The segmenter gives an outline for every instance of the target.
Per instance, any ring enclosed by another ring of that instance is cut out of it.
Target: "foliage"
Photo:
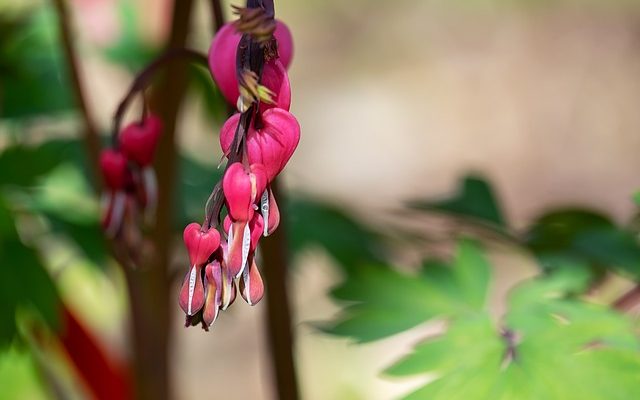
[[[0,118],[16,120],[20,120],[72,110],[73,104],[65,68],[59,48],[52,40],[57,34],[55,15],[48,9],[44,8],[32,13],[16,18],[0,18]]]
[[[328,332],[362,341],[380,339],[429,321],[445,320],[448,326],[444,332],[417,345],[413,351],[385,371],[389,376],[406,376],[431,373],[431,379],[405,399],[564,399],[637,398],[640,394],[640,344],[629,320],[603,306],[588,303],[573,295],[586,289],[590,277],[584,267],[563,268],[554,273],[523,284],[513,290],[508,298],[508,310],[503,318],[495,318],[489,311],[486,304],[491,276],[489,265],[476,245],[468,241],[461,241],[452,263],[428,261],[415,275],[405,274],[390,268],[364,267],[359,274],[353,275],[331,293],[337,300],[349,302],[337,323],[323,328]]]
[[[601,276],[607,270],[621,272],[635,279],[640,279],[640,245],[635,238],[636,233],[629,226],[617,225],[611,217],[599,211],[580,207],[560,207],[552,209],[535,218],[523,233],[514,233],[502,211],[502,207],[488,181],[478,176],[468,176],[462,179],[458,193],[444,200],[423,200],[411,202],[411,206],[416,209],[453,215],[465,221],[507,234],[506,238],[528,249],[538,258],[540,266],[546,271],[578,263],[588,265],[594,278]]]

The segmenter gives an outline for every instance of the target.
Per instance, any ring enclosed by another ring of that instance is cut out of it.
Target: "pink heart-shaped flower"
[[[219,89],[227,101],[235,107],[239,94],[238,84],[236,72],[236,60],[237,48],[242,35],[238,33],[232,23],[226,23],[217,33],[213,40],[209,51],[208,60],[211,73]],[[277,19],[274,35],[278,43],[279,62],[285,72],[284,76],[286,84],[278,81],[267,84],[264,76],[271,74],[268,70],[279,67],[269,66],[271,62],[266,62],[263,74],[263,85],[270,89],[278,98],[282,92],[288,92],[288,95],[283,95],[281,101],[285,103],[284,98],[288,96],[290,101],[290,89],[286,70],[290,64],[293,53],[293,42],[291,34],[287,26]],[[276,70],[273,75],[280,74]]]
[[[133,123],[126,126],[121,132],[119,136],[120,147],[127,158],[141,166],[146,166],[152,163],[155,152],[162,128],[162,123],[158,116],[150,115],[144,119],[143,123]]]
[[[267,183],[266,173],[264,167],[260,164],[251,164],[247,170],[241,163],[237,162],[229,166],[226,171],[223,178],[222,185],[228,212],[233,221],[241,221],[248,222],[251,218],[253,214],[253,205],[262,193]]]
[[[113,190],[121,190],[125,188],[128,180],[127,159],[122,153],[117,150],[111,149],[107,149],[102,151],[100,158],[100,166],[104,181],[107,187]]]
[[[293,154],[300,140],[300,127],[295,117],[287,111],[276,108],[271,108],[262,113],[262,126],[259,130],[251,126],[247,135],[248,159],[250,163],[259,163],[265,166],[268,181],[271,182],[282,170]],[[221,147],[225,154],[229,152],[240,118],[240,114],[234,114],[225,123],[221,129],[220,136]]]
[[[203,231],[200,225],[196,223],[190,223],[184,230],[183,235],[183,239],[190,258],[190,264],[198,266],[205,264],[209,258],[220,246],[220,235],[218,231],[214,229],[209,229],[207,232]]]

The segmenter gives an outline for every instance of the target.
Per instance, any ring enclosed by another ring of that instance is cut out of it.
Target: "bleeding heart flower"
[[[218,231],[214,229],[210,229],[207,231],[203,231],[200,225],[196,223],[190,223],[184,230],[183,235],[183,239],[190,258],[190,264],[193,266],[200,266],[205,264],[209,258],[220,246],[220,235]]]
[[[179,304],[183,311],[189,316],[196,314],[203,306],[205,301],[205,296],[204,287],[202,279],[202,273],[203,265],[198,265],[194,264],[190,268],[189,272],[185,278],[179,296]]]
[[[247,135],[247,146],[249,163],[259,163],[265,166],[268,181],[271,182],[282,170],[293,154],[299,142],[300,136],[300,127],[295,117],[290,113],[284,110],[276,108],[272,108],[262,113],[262,126],[259,130],[251,126]],[[220,138],[221,147],[224,153],[228,155],[240,118],[240,114],[234,114],[225,123],[221,129]]]
[[[279,224],[280,220],[280,215],[279,210],[274,194],[270,187],[263,193],[261,199],[260,208],[264,223],[263,226],[263,236],[268,236],[274,232],[277,228]]]
[[[125,127],[120,133],[119,138],[120,148],[127,158],[142,167],[148,166],[152,163],[158,141],[160,137],[162,129],[162,122],[159,117],[152,115],[148,115],[142,123],[133,123]]]
[[[100,158],[100,167],[106,186],[113,190],[123,190],[127,184],[128,178],[127,160],[123,154],[117,150],[107,149],[102,151]]]
[[[205,297],[203,312],[202,317],[206,326],[210,326],[216,320],[222,301],[222,294],[223,284],[222,279],[221,266],[218,261],[214,261],[205,267],[205,277],[204,281]]]
[[[253,205],[264,189],[267,183],[266,174],[264,168],[261,164],[252,163],[248,169],[244,167],[241,163],[237,162],[228,167],[223,178],[222,185],[229,215],[234,222],[239,221],[248,222],[252,217],[254,210]]]
[[[237,293],[234,277],[231,272],[226,266],[223,260],[222,265],[222,292],[221,309],[226,310],[235,300]]]
[[[240,280],[240,292],[245,301],[250,305],[255,305],[261,300],[264,294],[264,284],[255,261],[255,256],[250,256],[250,267],[245,269]]]
[[[210,71],[220,90],[228,102],[235,106],[239,95],[238,83],[236,69],[236,62],[237,48],[241,38],[241,34],[237,32],[232,23],[227,23],[217,33],[212,42],[208,56]],[[278,43],[279,62],[285,71],[291,63],[293,51],[293,41],[289,29],[280,21],[276,21],[276,28],[274,35]],[[271,83],[266,83],[265,76],[271,74],[275,76],[280,75],[279,67],[267,62],[263,71],[263,80],[262,84],[274,93],[275,97],[280,97],[283,92],[281,102],[290,104],[290,86],[285,72],[284,79],[285,83],[277,80]],[[269,69],[276,70],[270,73]],[[288,97],[286,103],[284,97]]]

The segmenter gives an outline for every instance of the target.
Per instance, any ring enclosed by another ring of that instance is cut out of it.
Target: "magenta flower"
[[[140,123],[133,123],[125,127],[121,132],[119,136],[119,142],[121,150],[131,162],[137,165],[140,169],[140,178],[143,196],[142,201],[148,216],[153,215],[157,204],[157,181],[155,173],[151,165],[153,161],[156,149],[162,130],[162,122],[157,116],[149,115]]]
[[[295,117],[287,111],[276,108],[271,108],[262,113],[262,127],[256,130],[252,124],[247,135],[248,162],[253,163],[262,163],[266,169],[268,182],[271,182],[282,170],[293,154],[300,140],[300,127]],[[229,152],[241,114],[234,114],[225,123],[221,129],[220,136],[220,143],[225,155]]]
[[[209,66],[213,77],[225,99],[231,104],[235,106],[239,96],[238,82],[236,65],[237,49],[241,36],[232,23],[226,23],[218,32],[212,42],[209,52]],[[276,21],[276,29],[274,35],[278,43],[279,60],[282,64],[278,67],[270,63],[266,63],[264,74],[275,76],[281,75],[279,68],[283,66],[285,71],[290,64],[293,54],[293,42],[291,34],[287,26],[280,21]],[[290,104],[290,88],[286,72],[284,76],[286,84],[277,81],[263,84],[276,95],[287,90]]]
[[[187,315],[191,316],[198,312],[203,306],[205,301],[205,290],[202,277],[202,270],[209,259],[220,246],[220,235],[218,231],[214,229],[203,231],[202,227],[196,223],[191,223],[184,230],[183,237],[185,245],[189,254],[190,262],[190,269],[183,283],[179,298],[180,306]]]
[[[255,305],[263,298],[265,287],[256,262],[260,238],[274,232],[280,222],[280,211],[270,185],[290,160],[300,140],[300,127],[297,120],[289,111],[291,100],[291,89],[286,70],[292,58],[292,40],[288,28],[282,23],[273,19],[273,9],[267,2],[234,8],[239,18],[235,23],[223,26],[214,39],[210,48],[208,60],[211,72],[221,92],[229,103],[236,105],[240,112],[227,120],[221,129],[220,144],[228,162],[222,179],[213,190],[206,206],[205,229],[196,224],[188,225],[183,236],[192,262],[180,293],[180,305],[187,315],[187,326],[201,322],[205,331],[218,317],[220,310],[225,310],[234,302],[238,290],[248,304]],[[225,238],[218,235],[217,241],[204,238],[218,228]],[[225,207],[227,214],[219,228]]]
[[[267,183],[264,168],[261,164],[253,164],[247,169],[240,163],[234,163],[228,167],[222,182],[222,186],[231,223],[228,233],[228,251],[226,261],[227,266],[234,277],[240,276],[246,264],[250,250],[251,236],[249,222],[253,217],[255,210],[254,206],[265,189]]]
[[[126,206],[126,190],[129,179],[129,172],[127,168],[127,161],[124,155],[116,150],[108,149],[102,151],[100,159],[100,167],[105,185],[109,190],[103,194],[102,203],[102,226],[108,236],[113,238],[120,230],[124,218]]]

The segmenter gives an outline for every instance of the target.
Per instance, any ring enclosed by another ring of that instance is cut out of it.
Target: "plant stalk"
[[[286,212],[281,214],[281,218],[279,226],[273,234],[261,240],[262,264],[262,270],[266,286],[267,319],[266,324],[272,365],[275,377],[278,399],[283,400],[299,400],[299,391],[296,374],[293,345],[292,322],[287,279],[288,273],[289,257],[287,235]],[[280,204],[288,204],[284,194],[276,178],[271,184],[271,188]]]
[[[73,37],[69,15],[69,10],[64,0],[51,0],[58,16],[58,23],[64,55],[68,69],[69,76],[76,102],[82,117],[84,126],[83,135],[83,140],[90,170],[90,175],[95,183],[94,188],[97,194],[102,186],[102,177],[99,171],[100,144],[99,131],[89,108],[82,84],[78,59],[72,37]]]

